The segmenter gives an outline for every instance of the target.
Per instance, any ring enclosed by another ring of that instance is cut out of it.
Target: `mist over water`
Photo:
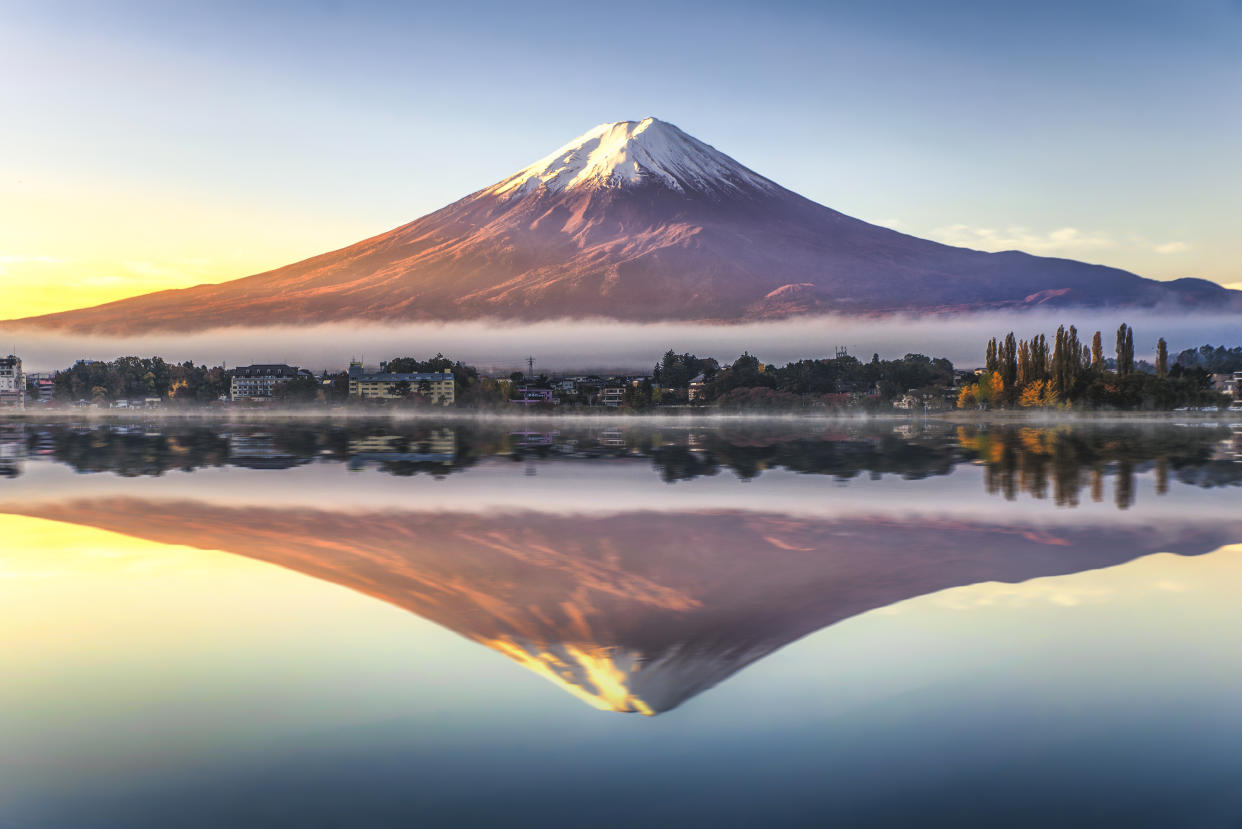
[[[548,371],[646,371],[669,349],[730,361],[746,350],[771,364],[832,355],[839,346],[865,361],[875,352],[885,359],[912,353],[946,357],[963,368],[981,364],[986,339],[1012,330],[1021,337],[1054,332],[1058,325],[1076,325],[1084,341],[1096,330],[1103,331],[1106,351],[1111,352],[1112,334],[1123,320],[1135,329],[1136,357],[1151,360],[1158,337],[1165,337],[1171,353],[1206,343],[1235,344],[1242,339],[1242,322],[1237,315],[1091,309],[919,316],[899,315],[871,318],[827,316],[739,324],[663,323],[644,324],[595,320],[556,320],[521,325],[490,320],[436,324],[372,325],[356,323],[218,329],[188,334],[161,332],[139,337],[94,336],[9,327],[0,336],[0,347],[21,355],[28,371],[55,370],[82,358],[108,360],[124,355],[161,356],[169,361],[231,366],[259,362],[283,362],[316,370],[342,370],[353,357],[373,363],[398,355],[428,356],[439,352],[489,371],[525,370],[527,355],[535,356],[537,369]]]

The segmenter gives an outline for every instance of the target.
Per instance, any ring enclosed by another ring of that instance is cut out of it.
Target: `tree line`
[[[1191,349],[1184,352],[1170,369],[1167,343],[1162,336],[1155,344],[1155,365],[1135,362],[1134,329],[1122,322],[1114,336],[1113,357],[1105,357],[1102,332],[1096,330],[1089,345],[1080,341],[1076,326],[1059,326],[1051,344],[1042,332],[1027,340],[1017,340],[1013,332],[987,341],[984,366],[977,382],[962,385],[957,399],[958,408],[1069,407],[1136,409],[1170,409],[1180,406],[1221,404],[1220,396],[1211,390],[1211,373],[1197,364],[1189,368],[1181,361],[1182,355],[1198,353]],[[1205,345],[1205,353],[1214,356],[1217,350]]]
[[[893,399],[911,390],[937,394],[953,384],[953,365],[949,360],[911,353],[895,360],[881,360],[876,353],[867,363],[844,353],[831,358],[806,359],[788,363],[782,367],[762,362],[747,351],[731,363],[723,365],[713,358],[668,351],[655,367],[651,378],[627,393],[626,405],[637,410],[660,404],[690,403],[727,409],[792,409],[808,407],[887,407]],[[691,401],[687,384],[701,374],[702,379]]]

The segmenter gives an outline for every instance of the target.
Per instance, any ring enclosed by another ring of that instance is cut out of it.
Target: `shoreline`
[[[28,409],[0,410],[0,423],[78,421],[105,422],[198,421],[210,423],[247,422],[421,421],[436,422],[469,422],[478,421],[520,423],[643,423],[678,425],[733,423],[838,424],[863,423],[942,423],[950,425],[1063,425],[1129,423],[1217,425],[1242,424],[1242,412],[1141,412],[1006,410],[976,411],[953,410],[933,413],[842,413],[838,414],[738,412],[684,409],[677,412],[589,412],[449,410],[439,411],[383,411],[292,409],[259,410],[189,409],[74,410],[60,409],[41,411]]]

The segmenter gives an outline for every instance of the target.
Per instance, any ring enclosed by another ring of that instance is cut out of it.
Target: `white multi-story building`
[[[0,359],[0,405],[21,407],[25,406],[26,390],[26,379],[22,367],[22,362],[20,358],[14,355],[9,355]]]
[[[230,397],[233,401],[244,400],[269,400],[273,398],[275,389],[278,384],[300,377],[308,377],[313,379],[313,375],[308,371],[283,364],[255,364],[234,369],[230,387]]]

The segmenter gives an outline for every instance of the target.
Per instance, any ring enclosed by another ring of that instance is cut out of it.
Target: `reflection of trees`
[[[970,458],[983,465],[986,491],[1012,500],[1022,493],[1041,500],[1050,497],[1059,506],[1076,506],[1085,489],[1095,503],[1103,500],[1105,475],[1113,476],[1114,502],[1122,510],[1135,503],[1135,474],[1152,470],[1157,494],[1167,494],[1170,471],[1177,471],[1178,479],[1207,486],[1242,485],[1242,466],[1216,457],[1222,434],[1216,429],[1171,429],[1167,427],[1137,426],[1100,427],[1086,426],[1050,428],[980,427],[959,429],[958,441]]]
[[[509,423],[380,420],[371,421],[216,424],[161,422],[137,425],[60,424],[35,427],[26,438],[30,454],[48,454],[80,471],[111,471],[127,477],[234,464],[278,468],[312,462],[347,463],[398,476],[454,474],[492,456],[551,464],[567,459],[609,459],[650,464],[663,480],[671,482],[715,475],[726,469],[745,480],[776,470],[848,480],[863,475],[920,479],[946,475],[965,462],[982,466],[986,491],[1012,500],[1023,494],[1073,507],[1084,497],[1103,501],[1108,477],[1113,479],[1114,501],[1123,508],[1135,502],[1134,476],[1151,471],[1159,494],[1167,493],[1170,480],[1205,487],[1242,485],[1242,465],[1233,461],[1229,430],[1205,428],[1179,429],[1165,426],[953,427],[945,424],[826,426],[805,421],[744,426],[696,422],[687,426],[564,426],[539,432],[513,432]]]

